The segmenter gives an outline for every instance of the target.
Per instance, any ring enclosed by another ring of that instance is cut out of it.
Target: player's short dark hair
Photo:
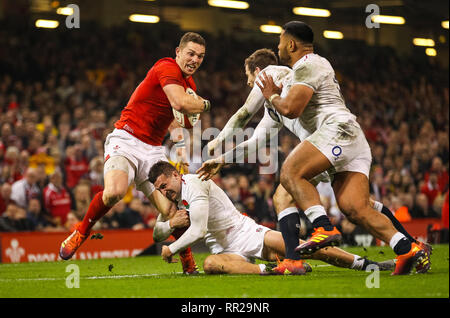
[[[175,167],[170,163],[166,161],[161,160],[152,166],[149,172],[148,179],[151,183],[155,183],[158,177],[163,174],[166,176],[170,176],[174,171],[177,171]]]
[[[292,36],[296,39],[300,41],[305,44],[312,44],[314,39],[314,34],[310,26],[307,24],[303,22],[299,21],[291,21],[283,25],[283,30],[288,34]]]
[[[257,50],[256,51],[249,56],[249,57],[245,59],[244,66],[247,66],[250,72],[253,74],[258,66],[261,70],[265,68],[270,65],[278,65],[278,61],[276,55],[272,50],[265,48]]]
[[[179,43],[179,47],[181,48],[185,46],[188,42],[193,42],[201,45],[205,47],[206,47],[206,42],[204,38],[199,34],[194,32],[186,32],[181,38]]]

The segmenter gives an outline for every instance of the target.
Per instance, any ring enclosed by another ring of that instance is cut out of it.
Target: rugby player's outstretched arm
[[[246,100],[244,104],[228,121],[224,127],[216,138],[209,142],[207,146],[209,155],[213,155],[213,151],[225,140],[234,134],[235,130],[240,128],[244,128],[252,118],[264,104],[264,97],[261,92],[259,88],[255,86],[251,91]]]

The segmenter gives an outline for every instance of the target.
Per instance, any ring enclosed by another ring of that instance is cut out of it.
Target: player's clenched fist
[[[167,245],[163,245],[162,248],[161,257],[162,255],[163,260],[167,262],[168,263],[176,263],[178,261],[177,259],[173,259],[173,255],[168,246]]]

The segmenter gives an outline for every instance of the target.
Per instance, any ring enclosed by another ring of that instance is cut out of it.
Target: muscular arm
[[[176,110],[186,114],[193,114],[202,113],[205,109],[205,103],[203,98],[196,98],[191,95],[187,93],[183,87],[177,84],[169,84],[162,87],[172,107]]]
[[[303,85],[299,84],[291,87],[286,97],[284,98],[276,97],[272,100],[272,104],[275,109],[282,115],[290,119],[298,118],[303,112],[306,107],[312,96],[314,91],[310,87]]]
[[[169,246],[169,248],[172,254],[175,254],[185,249],[204,237],[207,232],[207,227],[209,206],[209,202],[206,196],[202,196],[202,197],[190,203],[189,216],[190,214],[190,226],[183,234],[180,238]]]

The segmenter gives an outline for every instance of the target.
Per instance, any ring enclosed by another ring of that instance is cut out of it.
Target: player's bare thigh
[[[288,156],[283,164],[281,173],[286,178],[292,179],[293,176],[304,178],[308,180],[323,172],[331,167],[331,164],[327,157],[317,148],[312,144],[306,140],[295,147]]]
[[[255,267],[256,265],[250,263],[243,257],[239,255],[235,254],[214,254],[208,256],[204,261],[203,267],[206,274],[212,274],[235,273],[241,273],[243,274],[256,272],[260,269]]]

